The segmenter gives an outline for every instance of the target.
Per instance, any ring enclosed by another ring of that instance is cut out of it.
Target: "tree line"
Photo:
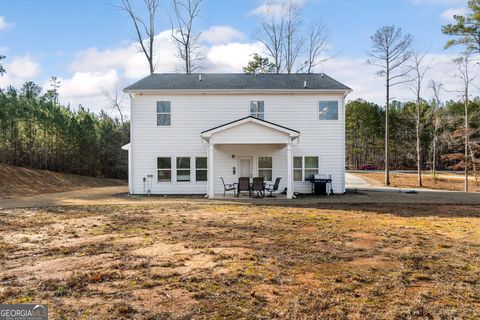
[[[120,179],[126,179],[128,167],[126,151],[121,150],[121,146],[129,142],[129,123],[113,118],[103,111],[98,114],[94,114],[81,106],[74,110],[67,106],[59,105],[56,89],[43,92],[39,86],[32,82],[27,82],[19,90],[12,87],[0,91],[0,162],[8,164],[75,174]]]
[[[429,101],[422,100],[422,111],[419,122],[423,132],[420,136],[421,164],[422,170],[431,170],[434,175],[436,170],[463,170],[465,166],[464,151],[464,101],[447,101],[439,103],[436,97],[432,97]],[[346,162],[350,169],[360,169],[364,165],[371,165],[384,168],[385,159],[384,146],[385,122],[385,107],[359,99],[346,104]],[[392,169],[399,170],[410,169],[417,166],[417,141],[416,122],[417,114],[415,101],[403,103],[396,101],[391,101],[389,117],[390,164]],[[480,98],[476,97],[469,103],[470,151],[469,170],[476,170],[480,163]]]

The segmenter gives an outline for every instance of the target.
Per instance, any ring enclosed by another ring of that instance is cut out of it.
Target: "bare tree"
[[[469,166],[469,136],[470,132],[469,127],[469,116],[468,109],[470,102],[470,87],[472,83],[476,78],[476,76],[471,76],[470,71],[472,60],[472,56],[473,52],[470,50],[466,50],[462,55],[454,59],[454,63],[457,67],[457,72],[456,76],[461,79],[463,87],[461,90],[464,102],[464,170],[464,174],[465,178],[464,183],[464,191],[468,193],[468,188],[469,180],[468,182]]]
[[[285,0],[282,7],[282,14],[284,15],[285,27],[285,43],[283,47],[284,51],[284,56],[286,71],[289,75],[293,72],[297,59],[304,45],[305,41],[301,34],[303,22],[302,20],[303,8],[296,0]]]
[[[443,86],[441,83],[437,83],[436,81],[432,80],[430,86],[433,91],[434,96],[433,100],[431,113],[432,113],[433,128],[432,133],[433,133],[432,146],[432,176],[435,181],[436,178],[437,153],[438,133],[439,129],[441,120],[440,112],[441,104],[440,96],[440,92]]]
[[[160,3],[160,0],[144,0],[144,4],[147,10],[148,16],[148,22],[146,23],[135,11],[131,4],[130,0],[121,0],[121,4],[117,7],[126,12],[133,24],[136,34],[136,41],[148,62],[151,75],[155,72],[155,54],[154,50],[155,34],[155,25],[156,13]]]
[[[417,49],[412,51],[410,68],[413,74],[412,79],[411,89],[415,95],[416,100],[415,103],[415,116],[414,114],[416,130],[416,151],[417,173],[417,183],[420,188],[422,185],[422,160],[421,155],[422,151],[421,146],[421,135],[423,130],[422,117],[424,114],[426,104],[422,97],[423,82],[428,71],[430,70],[433,60],[426,61],[426,53]]]
[[[198,64],[201,59],[199,51],[200,47],[198,41],[201,33],[195,33],[193,29],[193,25],[195,21],[199,16],[201,0],[172,0],[175,17],[175,22],[172,22],[172,37],[177,49],[177,56],[183,61],[183,71],[188,74],[193,72],[199,68]]]
[[[322,58],[322,55],[327,51],[329,34],[326,28],[323,24],[319,22],[311,25],[308,33],[308,37],[306,43],[308,51],[308,55],[303,67],[299,70],[300,72],[311,73],[316,66],[330,59],[330,57],[326,57]]]
[[[104,95],[107,100],[110,104],[112,109],[114,109],[119,113],[121,122],[123,125],[124,121],[123,108],[122,103],[124,98],[124,94],[119,94],[118,88],[116,87],[113,95],[109,93],[106,89],[102,89]]]
[[[267,11],[262,16],[260,26],[256,33],[257,35],[257,40],[263,44],[267,52],[266,53],[272,61],[275,66],[275,73],[280,74],[284,67],[284,53],[285,23],[285,19],[284,15],[272,9],[272,6],[267,6]]]
[[[389,163],[389,121],[390,89],[394,86],[406,82],[405,77],[409,73],[409,69],[404,68],[405,63],[409,60],[411,55],[410,48],[413,38],[410,34],[403,34],[401,28],[393,26],[384,26],[377,30],[375,34],[371,37],[372,43],[372,51],[368,53],[371,58],[366,63],[378,67],[377,76],[385,78],[386,96],[385,119],[385,184],[390,186]]]

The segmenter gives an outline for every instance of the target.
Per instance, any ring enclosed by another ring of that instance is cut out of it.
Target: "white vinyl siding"
[[[171,183],[153,183],[152,194],[207,194],[207,183],[199,182],[192,175],[189,182],[177,182],[175,166],[176,162],[175,157],[207,157],[208,149],[207,143],[200,138],[201,132],[250,115],[249,105],[251,101],[264,101],[268,109],[268,121],[299,131],[300,139],[292,145],[293,157],[304,156],[318,156],[320,166],[318,170],[320,174],[332,175],[334,193],[344,193],[344,105],[343,94],[316,93],[308,94],[225,94],[145,93],[133,97],[131,107],[131,143],[132,172],[131,177],[132,193],[140,195],[143,191],[143,178],[150,174],[156,175],[157,157],[172,157]],[[238,182],[238,177],[232,173],[235,166],[238,172],[238,156],[252,156],[252,165],[258,166],[258,157],[272,156],[273,166],[272,178],[281,177],[280,191],[286,187],[287,179],[287,155],[286,146],[269,144],[261,145],[248,144],[258,142],[258,136],[251,134],[244,137],[244,145],[216,145],[214,151],[214,189],[216,194],[224,193],[220,178],[224,178],[226,183]],[[172,126],[158,127],[155,122],[156,112],[154,106],[157,101],[171,101]],[[319,100],[324,101],[338,101],[338,121],[322,121],[319,126]],[[302,193],[311,191],[311,184],[302,180],[294,182],[294,191]],[[191,161],[191,173],[195,174],[195,161]],[[258,168],[254,168],[253,174],[258,174]]]

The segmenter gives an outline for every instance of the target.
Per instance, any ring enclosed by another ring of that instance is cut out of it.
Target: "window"
[[[251,101],[250,106],[250,115],[258,119],[264,120],[264,101]]]
[[[178,157],[177,156],[176,161],[177,182],[189,182],[191,173],[190,172],[190,157]]]
[[[157,126],[170,126],[171,124],[171,105],[170,101],[157,101]]]
[[[263,177],[265,181],[272,181],[272,175],[273,177],[272,170],[272,157],[259,157],[258,160],[258,173],[259,177]]]
[[[338,101],[320,101],[319,104],[319,120],[338,120]]]
[[[159,182],[171,182],[171,158],[159,157],[157,160],[158,181]]]
[[[294,170],[293,174],[294,176],[294,181],[303,181],[303,158],[301,157],[295,157],[293,158]]]
[[[196,177],[196,181],[207,181],[207,158],[205,157],[196,157],[195,161]]]
[[[305,177],[307,177],[313,174],[318,174],[319,168],[319,162],[318,157],[307,156],[304,158],[305,162]]]

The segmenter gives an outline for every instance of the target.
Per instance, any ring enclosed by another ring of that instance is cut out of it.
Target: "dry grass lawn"
[[[333,204],[303,208],[300,201],[280,206],[249,203],[216,203],[191,199],[173,203],[64,207],[37,209],[13,209],[0,211],[0,303],[48,303],[53,319],[384,319],[480,319],[480,206],[462,205],[458,206],[365,204]]]
[[[441,174],[438,175],[437,179],[433,179],[429,173],[422,175],[423,187],[431,189],[439,190],[462,191],[464,190],[464,181],[460,176],[454,175],[456,176]],[[391,173],[391,187],[409,187],[418,188],[417,175],[412,173]],[[353,175],[357,175],[367,180],[372,179],[375,184],[384,184],[384,173],[374,172],[364,172],[360,173],[356,172]],[[473,177],[470,177],[469,187],[469,191],[480,192],[480,184],[475,183]]]

